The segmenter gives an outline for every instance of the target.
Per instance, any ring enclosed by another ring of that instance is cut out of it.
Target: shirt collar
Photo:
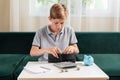
[[[50,31],[49,26],[49,25],[47,25],[47,30],[48,34],[54,34]]]
[[[48,24],[47,26],[47,30],[48,34],[52,34],[54,33],[50,31],[49,26]],[[64,27],[63,27],[60,33],[58,34],[62,34],[64,30]]]

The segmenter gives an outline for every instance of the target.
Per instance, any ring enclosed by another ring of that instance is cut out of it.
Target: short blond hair
[[[68,11],[67,7],[63,4],[58,4],[60,3],[56,4],[55,4],[51,7],[50,12],[50,17],[54,19],[66,19],[68,15]]]

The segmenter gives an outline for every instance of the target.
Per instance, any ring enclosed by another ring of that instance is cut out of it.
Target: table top
[[[23,70],[18,77],[18,80],[55,80],[53,79],[58,80],[56,79],[61,80],[59,79],[63,80],[66,79],[64,80],[68,79],[71,80],[69,79],[74,80],[72,79],[79,80],[108,80],[109,78],[109,76],[105,73],[94,63],[93,65],[89,66],[84,66],[84,63],[82,62],[76,62],[77,66],[78,67],[72,68],[62,69],[58,68],[52,64],[54,64],[55,63],[40,62],[28,62],[25,67],[30,67],[30,66],[35,68],[35,66],[39,67],[43,66],[41,67],[46,68],[46,71],[44,72],[32,73],[34,72],[29,71],[24,68]],[[37,70],[37,69],[38,68],[34,69]]]

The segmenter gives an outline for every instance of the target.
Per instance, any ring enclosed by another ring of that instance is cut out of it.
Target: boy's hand
[[[58,55],[59,54],[61,54],[63,52],[59,49],[61,48],[55,47],[51,48],[48,48],[48,52],[54,56],[54,57],[59,58]]]
[[[72,46],[68,46],[63,53],[64,54],[70,54],[74,53],[74,47]]]

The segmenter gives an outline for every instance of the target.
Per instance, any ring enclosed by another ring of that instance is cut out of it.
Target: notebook
[[[59,68],[72,68],[77,66],[78,65],[73,62],[57,62],[59,63],[54,63],[54,67],[55,66]]]
[[[31,66],[25,66],[24,69],[30,72],[35,73],[44,73],[50,71],[50,69],[39,65],[33,65]]]

